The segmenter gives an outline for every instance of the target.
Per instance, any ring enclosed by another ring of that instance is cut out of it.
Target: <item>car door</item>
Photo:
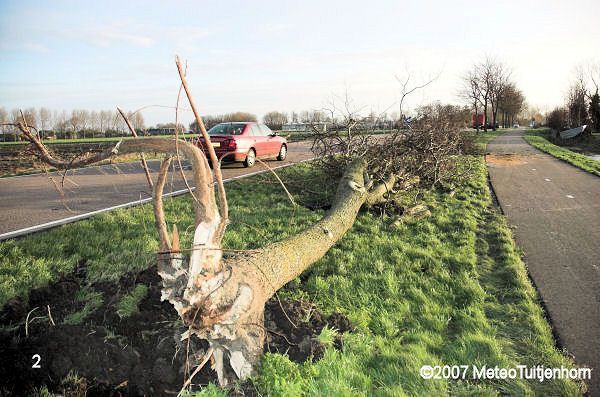
[[[268,151],[266,137],[263,131],[258,124],[251,124],[251,131],[254,141],[254,146],[257,157],[262,157],[266,156]]]
[[[265,143],[265,152],[266,150],[265,156],[274,157],[279,153],[280,146],[280,142],[278,138],[274,134],[272,130],[264,124],[260,124],[261,131],[264,135]]]

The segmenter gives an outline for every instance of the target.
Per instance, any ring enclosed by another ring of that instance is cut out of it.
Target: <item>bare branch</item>
[[[145,173],[148,184],[151,190],[153,189],[153,184],[145,157],[144,153],[140,153],[140,157],[142,165],[143,168]],[[122,110],[118,107],[117,108],[117,109],[119,113],[122,117],[130,131],[134,137],[135,138],[137,138],[137,134],[131,123]]]
[[[278,181],[284,190],[293,206],[297,208],[298,205],[295,201],[292,195],[286,187],[282,180],[280,178],[274,170],[264,162],[258,159],[257,160],[257,161],[267,168],[275,177]]]
[[[220,238],[222,238],[228,219],[228,205],[221,171],[219,166],[219,162],[212,144],[201,117],[197,110],[196,106],[189,88],[178,56],[176,56],[176,64],[182,84],[188,98],[188,101],[191,107],[205,142],[205,145],[212,163],[220,198],[219,202],[221,219],[221,224],[219,234]]]
[[[422,89],[426,87],[438,79],[442,72],[441,70],[435,77],[428,80],[425,83],[417,85],[411,88],[407,88],[411,77],[410,73],[407,73],[407,78],[403,83],[398,76],[395,76],[396,80],[401,84],[401,98],[399,104],[400,120],[402,121],[404,116],[403,111],[403,106],[405,98],[414,92],[418,90]]]
[[[160,250],[164,252],[171,251],[172,246],[169,237],[164,215],[162,195],[169,167],[171,163],[171,157],[166,157],[161,164],[157,181],[153,191],[153,199],[155,222],[159,234],[160,244]]]
[[[198,198],[194,194],[183,171],[183,168],[179,154],[178,142],[179,134],[179,111],[180,107],[179,105],[181,94],[183,88],[183,84],[180,84],[178,91],[176,103],[175,108],[175,126],[176,140],[177,138],[176,145],[177,153],[176,158],[178,163],[179,169],[180,174],[189,192],[193,199],[197,202]],[[187,61],[186,66],[184,71],[184,75],[188,74],[187,73]]]

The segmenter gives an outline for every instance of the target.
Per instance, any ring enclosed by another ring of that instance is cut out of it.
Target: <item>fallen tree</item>
[[[210,359],[221,385],[227,385],[234,380],[246,378],[256,370],[262,354],[265,337],[264,318],[265,303],[281,288],[322,257],[352,226],[361,207],[377,205],[397,189],[405,189],[419,181],[437,184],[452,171],[451,158],[463,148],[460,136],[461,119],[454,108],[438,106],[425,108],[416,122],[404,130],[379,139],[348,134],[341,141],[337,133],[314,137],[324,165],[342,175],[331,207],[320,221],[298,234],[250,252],[224,257],[222,243],[228,220],[228,207],[218,159],[210,143],[210,138],[198,113],[178,59],[177,65],[185,91],[207,146],[212,169],[203,151],[193,144],[182,140],[154,138],[121,141],[105,151],[68,160],[58,158],[46,148],[24,118],[17,125],[24,139],[30,142],[40,159],[55,168],[65,170],[90,164],[123,154],[151,152],[165,153],[156,182],[152,185],[155,222],[159,237],[158,271],[163,281],[162,299],[170,302],[188,328],[183,338],[197,337],[208,341],[210,347],[197,364],[197,371]],[[195,227],[192,246],[188,249],[181,248],[176,227],[169,233],[163,209],[162,194],[172,157],[182,154],[192,166],[196,189],[194,193]]]

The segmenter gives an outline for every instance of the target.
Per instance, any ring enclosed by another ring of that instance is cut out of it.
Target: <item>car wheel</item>
[[[256,158],[256,155],[254,149],[250,149],[243,163],[244,165],[244,167],[248,168],[254,166]]]
[[[287,155],[287,149],[286,145],[282,145],[280,149],[279,153],[277,157],[277,160],[281,161],[285,160],[285,159]]]

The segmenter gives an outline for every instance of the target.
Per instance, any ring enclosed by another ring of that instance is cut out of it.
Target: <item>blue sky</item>
[[[190,84],[203,114],[242,110],[261,115],[271,110],[289,111],[321,108],[334,95],[343,95],[346,90],[356,103],[379,112],[398,101],[400,87],[394,76],[404,77],[408,71],[416,83],[442,72],[437,81],[420,94],[412,97],[409,105],[414,106],[437,99],[456,103],[460,75],[474,63],[489,54],[512,67],[514,79],[532,104],[547,108],[561,103],[574,69],[580,63],[600,61],[600,1],[418,1],[312,1],[294,2],[272,1],[93,1],[0,1],[0,105],[6,108],[44,106],[57,110],[78,108],[113,109],[118,106],[133,110],[147,105],[174,105],[178,88],[178,78],[174,64],[175,53],[188,61]],[[173,112],[163,108],[151,108],[143,112],[148,124],[173,121]]]

